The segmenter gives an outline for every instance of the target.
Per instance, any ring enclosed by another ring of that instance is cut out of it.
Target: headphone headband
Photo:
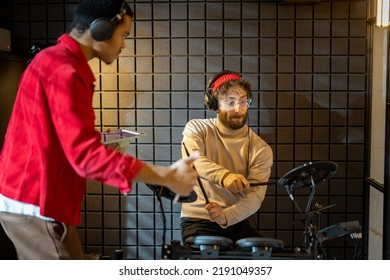
[[[126,2],[124,1],[123,0],[119,13],[114,16],[111,20],[115,25],[119,23],[118,22],[122,20],[123,17],[127,12]]]

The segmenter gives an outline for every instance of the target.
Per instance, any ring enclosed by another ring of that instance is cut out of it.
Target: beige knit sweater
[[[217,118],[211,119],[195,119],[188,122],[183,132],[183,141],[191,155],[196,151],[200,151],[200,156],[194,163],[206,192],[210,202],[216,202],[223,207],[227,220],[227,225],[223,226],[224,228],[237,223],[243,220],[258,211],[265,196],[267,186],[251,187],[251,191],[246,196],[235,195],[221,185],[221,178],[228,172],[236,173],[244,175],[250,183],[260,182],[264,182],[268,181],[270,175],[273,162],[273,155],[271,147],[262,139],[245,125],[242,129],[234,130],[228,129],[218,122]],[[198,185],[194,189],[198,196],[197,200],[191,203],[182,203],[181,217],[208,219],[208,213],[205,209],[205,199],[199,187]],[[184,149],[182,147],[182,156],[187,157]]]

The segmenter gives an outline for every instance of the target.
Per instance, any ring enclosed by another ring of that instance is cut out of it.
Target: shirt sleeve
[[[59,69],[52,74],[48,84],[47,98],[52,117],[52,121],[61,146],[70,164],[79,175],[86,178],[93,179],[112,186],[118,187],[122,193],[128,193],[131,189],[131,181],[137,174],[144,163],[128,155],[118,153],[110,148],[103,145],[101,141],[101,135],[95,128],[95,117],[92,104],[93,92],[93,85],[85,83],[75,69],[68,67],[64,67],[63,69]]]

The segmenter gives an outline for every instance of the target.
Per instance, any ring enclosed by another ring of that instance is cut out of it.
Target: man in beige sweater
[[[222,236],[230,239],[234,242],[242,238],[260,236],[256,229],[252,227],[248,219],[253,214],[258,211],[265,196],[267,186],[250,187],[251,183],[268,182],[273,162],[273,154],[269,145],[246,125],[248,114],[248,109],[252,101],[251,85],[237,73],[230,71],[223,71],[213,76],[208,83],[204,99],[206,108],[216,111],[218,117],[209,119],[194,119],[188,122],[183,132],[183,157],[187,157],[187,152],[191,155],[198,151],[201,155],[193,162],[210,203],[208,203],[199,186],[194,188],[198,198],[195,202],[182,204],[181,219],[182,240],[185,244],[188,237],[202,235]]]

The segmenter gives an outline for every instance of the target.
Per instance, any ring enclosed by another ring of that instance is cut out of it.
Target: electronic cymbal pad
[[[303,215],[303,217],[299,219],[294,220],[294,223],[304,223],[306,218],[310,220],[314,215],[317,215],[337,205],[335,204],[331,204],[333,205],[325,206],[315,205],[312,211],[311,211],[305,215]]]
[[[317,206],[315,205],[313,210],[306,215],[311,216],[312,216],[316,214],[318,214],[335,206],[337,205],[335,204],[331,204],[333,205],[323,206]]]
[[[310,186],[314,183],[325,181],[331,177],[336,172],[338,167],[336,163],[331,161],[319,161],[317,162],[309,162],[286,173],[283,177],[279,179],[278,183],[278,187],[287,188],[291,192],[292,192],[299,188]]]
[[[160,197],[163,197],[173,201],[175,198],[176,194],[173,192],[168,188],[163,186],[157,185],[146,184],[147,188],[148,187]],[[180,196],[178,201],[176,202],[183,203],[190,202],[194,202],[197,198],[197,194],[193,191],[192,191],[189,196]]]

